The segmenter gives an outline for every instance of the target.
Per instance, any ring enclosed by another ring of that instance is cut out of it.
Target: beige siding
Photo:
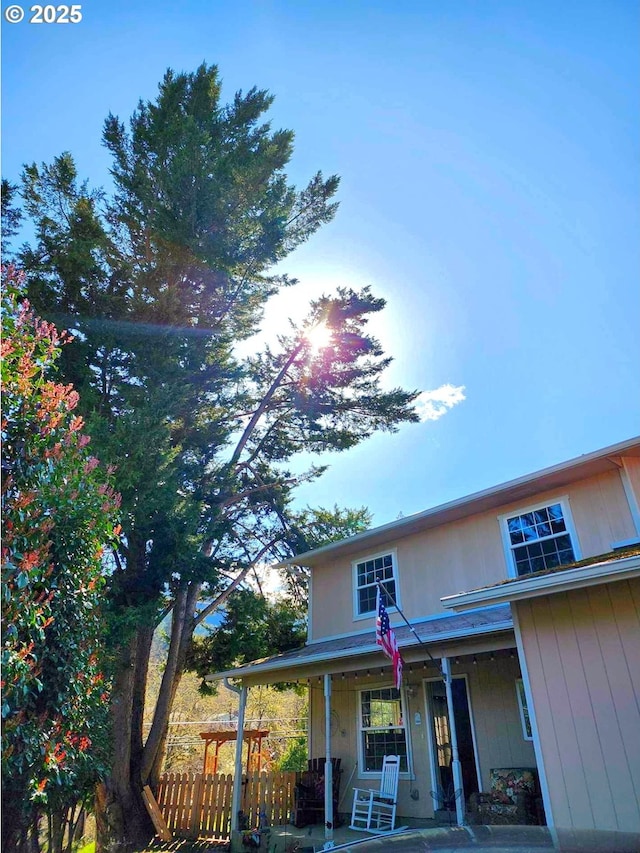
[[[441,596],[459,591],[470,585],[473,568],[473,585],[487,585],[505,577],[506,565],[496,515],[492,514],[472,518],[399,540],[374,553],[386,553],[395,549],[399,571],[399,590],[400,604],[407,618],[414,619],[427,615],[446,612],[439,601]],[[374,618],[354,619],[354,578],[351,558],[347,557],[324,565],[313,571],[312,606],[311,610],[312,624],[311,638],[315,639],[373,629]],[[356,558],[360,560],[373,555],[365,551]]]
[[[625,458],[625,465],[630,484],[633,490],[637,503],[640,504],[640,457],[634,457],[630,456]]]
[[[310,640],[349,633],[368,626],[353,621],[353,586],[350,560],[346,559],[333,561],[313,570],[312,577],[310,603]]]
[[[452,667],[454,676],[466,675],[481,776],[481,784],[484,789],[488,786],[490,769],[496,767],[535,767],[535,760],[532,743],[523,738],[514,681],[520,676],[517,658],[512,659],[504,653],[494,661],[486,659],[474,665],[469,658]],[[358,693],[361,689],[391,686],[373,675],[359,679],[334,677],[332,687],[332,708],[335,712],[332,736],[332,755],[340,757],[343,771],[341,804],[340,811],[350,812],[352,801],[352,790],[355,785],[368,786],[372,778],[360,776],[356,767],[358,751]],[[428,723],[423,684],[423,671],[407,674],[405,682],[416,686],[415,697],[405,697],[411,742],[413,778],[401,780],[399,788],[399,815],[407,817],[431,817],[433,812],[430,792],[434,787],[431,775],[428,741]],[[322,683],[316,679],[311,683],[311,753],[313,757],[325,755],[324,700]],[[435,667],[430,667],[429,676],[438,676]],[[420,724],[416,725],[416,713],[420,714]]]
[[[523,509],[522,503],[513,502],[498,509],[396,540],[374,553],[387,553],[394,548],[397,554],[400,602],[408,619],[446,612],[439,601],[442,596],[495,583],[507,577],[507,565],[498,516]],[[541,493],[536,500],[527,500],[525,506],[551,501],[568,496],[582,557],[606,553],[614,542],[633,536],[635,529],[619,473],[613,471],[577,483],[559,491]],[[311,620],[311,639],[338,636],[371,629],[374,623],[372,618],[353,619],[354,583],[351,557],[343,557],[313,569]],[[356,558],[360,560],[373,555],[364,549]]]
[[[614,543],[633,536],[636,531],[628,501],[619,473],[613,470],[612,472],[577,483],[568,491],[571,509],[583,558],[609,552]]]
[[[445,613],[439,598],[469,587],[470,582],[478,586],[487,585],[505,578],[506,564],[496,514],[485,514],[443,526],[398,542],[397,546],[400,592],[403,610],[409,619],[436,613]]]
[[[483,661],[466,669],[469,680],[469,687],[481,776],[481,790],[489,790],[489,773],[492,768],[522,767],[536,767],[533,742],[526,740],[523,733],[516,693],[516,680],[521,676],[518,661],[515,657],[491,661]]]
[[[516,608],[530,681],[553,817],[556,826],[640,831],[640,580],[624,581],[517,603]]]
[[[636,527],[636,534],[640,534],[640,457],[625,457],[623,462],[628,492],[628,500],[632,503]]]

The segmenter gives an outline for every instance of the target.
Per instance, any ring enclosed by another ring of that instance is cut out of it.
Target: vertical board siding
[[[607,607],[609,620],[594,619],[595,630],[606,666],[604,673],[609,692],[603,694],[611,703],[610,709],[598,702],[598,694],[592,697],[604,737],[609,777],[619,824],[626,825],[627,820],[640,817],[640,710],[637,700],[637,692],[640,688],[640,682],[633,682],[622,638],[629,642],[635,636],[635,651],[630,653],[633,660],[640,656],[640,628],[632,629],[633,620],[640,627],[640,619],[637,612],[624,611],[625,595],[615,594],[616,586],[610,585],[604,590],[605,596],[595,587],[587,591],[593,614],[597,614],[600,609]],[[620,791],[629,792],[629,796],[615,796]],[[630,584],[623,584],[629,590]]]
[[[533,697],[554,822],[556,826],[634,831],[640,831],[640,615],[638,608],[640,597],[640,580],[631,580],[557,594],[516,604]]]
[[[608,720],[615,714],[615,705],[608,686],[603,659],[598,648],[589,650],[585,642],[586,637],[580,637],[581,625],[593,623],[593,615],[590,611],[587,592],[583,590],[567,595],[555,595],[549,603],[552,618],[556,626],[564,625],[565,629],[558,638],[561,654],[562,674],[566,683],[568,707],[574,727],[577,746],[576,766],[578,771],[569,781],[580,793],[585,787],[594,828],[614,828],[610,825],[614,817],[614,800],[610,783],[606,773],[590,772],[591,767],[605,767],[612,756],[614,734],[612,729],[599,731],[588,682],[598,685],[596,699]],[[608,755],[606,759],[603,749],[605,742]]]
[[[554,725],[554,710],[552,700],[544,676],[544,644],[540,642],[540,633],[544,634],[544,629],[536,630],[531,600],[517,603],[517,616],[520,626],[530,683],[532,691],[545,775],[550,793],[552,808],[552,815],[547,815],[548,820],[552,818],[556,826],[572,826],[571,813],[563,764],[560,758],[560,745],[558,741],[558,733]],[[541,620],[542,616],[539,611],[536,616]]]
[[[630,485],[636,499],[636,501],[640,506],[640,459],[636,457],[625,457],[625,466]]]
[[[313,596],[310,614],[310,637],[314,640],[374,628],[374,614],[368,619],[354,619],[354,602],[352,561],[377,553],[386,553],[395,549],[397,554],[400,603],[407,617],[413,619],[446,612],[440,600],[442,596],[499,582],[507,576],[507,567],[499,520],[499,516],[523,509],[523,500],[519,499],[482,512],[409,535],[398,534],[398,538],[380,546],[363,546],[363,550],[347,556],[331,558],[313,569]],[[524,501],[524,505],[545,504],[565,495],[568,499],[582,558],[607,553],[613,543],[638,535],[619,471],[613,470],[544,492]],[[640,498],[640,468],[631,456],[626,458],[629,478]]]
[[[481,790],[489,790],[490,769],[503,767],[534,767],[536,763],[532,742],[526,740],[523,734],[516,694],[516,679],[521,677],[518,662],[516,657],[480,661],[475,665],[454,668],[453,676],[464,673],[468,676],[470,697],[481,776]]]
[[[583,557],[606,553],[611,549],[612,543],[625,539],[633,535],[634,527],[633,518],[619,472],[617,470],[583,480],[568,489],[572,514]]]
[[[173,836],[188,838],[229,838],[230,832],[233,776],[222,774],[190,774],[169,773],[161,776],[156,797],[160,810]],[[287,823],[294,807],[294,792],[297,776],[292,772],[256,772],[243,776],[242,810],[248,818],[248,827],[253,828],[259,825],[260,813],[264,811],[268,825],[283,825]]]
[[[640,624],[640,583],[630,584],[628,590],[629,594],[617,601],[615,610],[626,662],[629,669],[631,684],[633,689],[636,702],[640,708],[640,654],[638,648],[637,633],[624,630],[625,624],[635,621]]]

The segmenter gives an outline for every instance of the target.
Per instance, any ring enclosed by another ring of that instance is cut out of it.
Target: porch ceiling
[[[309,644],[299,649],[256,661],[234,669],[207,675],[206,681],[216,681],[226,677],[239,678],[261,677],[271,681],[278,680],[273,676],[280,675],[282,680],[296,679],[296,671],[331,661],[337,661],[336,669],[345,670],[356,669],[367,664],[367,656],[380,655],[380,648],[375,641],[375,630]],[[436,658],[435,649],[443,644],[459,643],[492,634],[512,630],[513,626],[510,604],[502,604],[494,607],[485,607],[462,614],[445,615],[412,624],[413,632],[405,625],[393,626],[400,649],[404,656],[420,650],[422,644],[427,645]]]

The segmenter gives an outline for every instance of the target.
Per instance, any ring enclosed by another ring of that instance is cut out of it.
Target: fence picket
[[[171,808],[171,817],[174,831],[178,830],[179,826],[177,821],[178,817],[178,805],[180,793],[180,785],[177,776],[179,775],[174,773],[172,779],[171,798],[170,802]]]
[[[203,791],[203,784],[204,786],[203,774],[197,774],[195,778],[192,790],[190,819],[189,826],[189,837],[195,839],[199,838],[202,821]]]
[[[193,839],[198,838],[226,839],[230,835],[233,776],[223,774],[191,774],[167,773],[160,777],[156,795],[159,808],[167,825],[174,836]],[[260,811],[264,807],[269,825],[282,825],[287,823],[293,809],[296,774],[291,772],[252,772],[244,777],[243,792],[241,807],[249,820],[249,828],[258,827],[260,818]]]
[[[202,808],[200,830],[201,834],[206,837],[215,835],[213,831],[214,826],[212,818],[213,813],[212,806],[213,796],[215,791],[214,782],[214,778],[210,773],[204,776]]]

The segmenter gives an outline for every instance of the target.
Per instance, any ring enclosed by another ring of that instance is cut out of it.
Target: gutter
[[[239,696],[242,692],[241,688],[231,684],[227,676],[224,676],[223,681],[225,687]],[[205,681],[209,682],[209,676],[205,676]]]
[[[252,676],[282,670],[299,668],[332,660],[342,660],[346,658],[361,657],[380,651],[380,646],[374,642],[365,646],[324,652],[305,657],[300,659],[276,661],[272,663],[260,663],[251,668],[250,664],[235,670],[230,670],[218,673],[206,674],[205,681],[209,683],[214,681],[223,680],[226,686],[228,677]],[[511,619],[478,627],[474,632],[460,636],[460,631],[445,632],[425,641],[431,646],[436,646],[451,640],[465,640],[470,638],[487,634],[504,632],[513,629],[513,623]],[[420,643],[416,641],[405,643],[400,647],[401,651],[418,647]]]

